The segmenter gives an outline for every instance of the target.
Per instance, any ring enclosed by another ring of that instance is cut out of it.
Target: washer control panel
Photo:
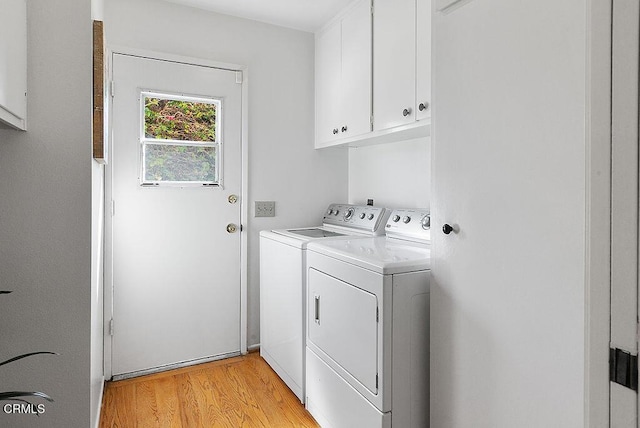
[[[387,236],[414,241],[423,242],[430,242],[430,232],[431,220],[429,211],[426,209],[394,209],[390,215],[385,228]]]
[[[388,218],[390,211],[382,207],[377,207],[365,205],[335,204],[331,204],[325,212],[323,219],[323,225],[327,225],[345,227],[367,232],[373,235],[382,235],[386,232],[384,226]]]

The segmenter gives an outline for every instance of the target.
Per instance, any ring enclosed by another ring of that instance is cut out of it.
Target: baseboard
[[[247,349],[248,353],[257,352],[260,350],[260,344],[255,344],[247,347]]]

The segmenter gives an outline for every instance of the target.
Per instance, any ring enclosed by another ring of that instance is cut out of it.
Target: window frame
[[[147,89],[140,89],[139,94],[139,152],[139,166],[138,171],[140,187],[208,187],[223,188],[223,149],[224,145],[223,138],[224,133],[222,116],[224,107],[224,102],[222,98],[171,92]],[[216,106],[215,132],[215,142],[205,142],[189,140],[179,140],[147,138],[145,134],[145,110],[146,98],[157,98],[165,100],[212,104]],[[151,180],[145,180],[145,148],[147,144],[171,146],[202,147],[212,147],[215,151],[215,160],[214,164],[216,180],[212,181],[197,180],[191,181]]]

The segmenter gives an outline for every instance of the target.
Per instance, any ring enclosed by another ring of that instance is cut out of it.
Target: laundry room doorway
[[[244,336],[243,241],[241,232],[243,175],[242,113],[243,85],[242,71],[115,53],[112,58],[111,117],[112,146],[107,177],[107,208],[107,244],[106,283],[113,293],[106,299],[105,320],[108,340],[105,344],[107,375],[119,379],[240,354],[246,347]]]

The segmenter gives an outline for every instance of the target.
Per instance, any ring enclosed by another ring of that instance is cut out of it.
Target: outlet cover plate
[[[255,201],[255,217],[275,217],[275,201]]]

